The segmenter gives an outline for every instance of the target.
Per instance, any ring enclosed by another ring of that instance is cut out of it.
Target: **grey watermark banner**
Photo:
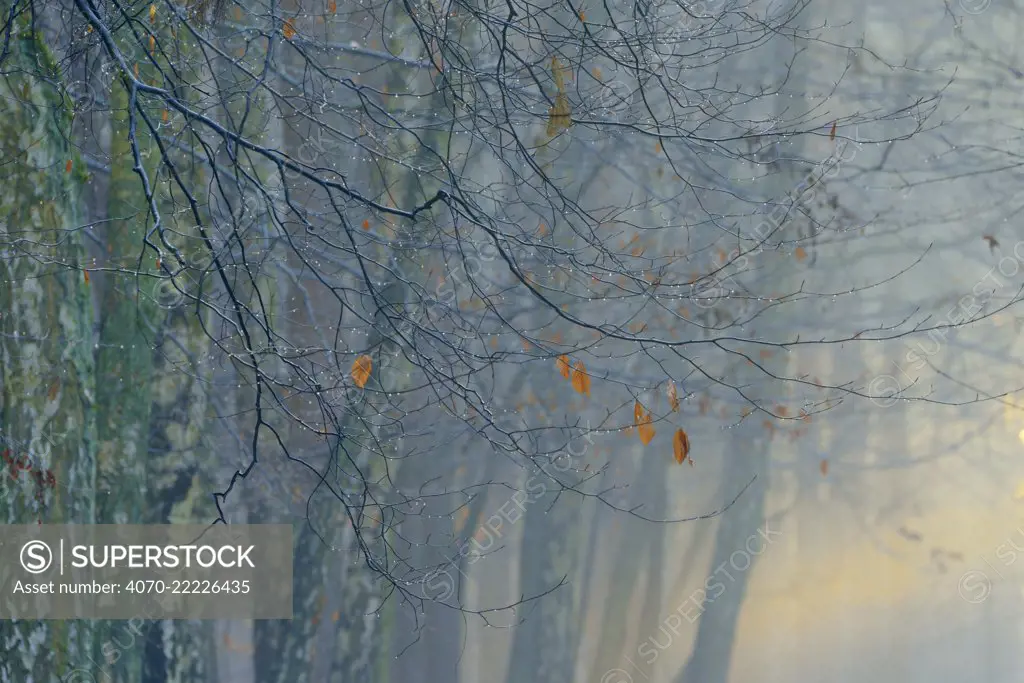
[[[36,525],[0,525],[0,619],[292,619],[293,557],[291,525]]]

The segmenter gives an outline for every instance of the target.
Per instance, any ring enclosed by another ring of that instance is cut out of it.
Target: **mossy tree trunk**
[[[108,256],[106,267],[118,271],[105,273],[100,314],[100,336],[97,360],[99,383],[98,517],[101,523],[143,523],[146,518],[146,454],[148,447],[150,408],[150,387],[153,376],[153,330],[161,309],[153,303],[155,254],[144,254],[144,238],[152,219],[140,179],[136,171],[129,133],[129,95],[120,79],[115,79],[111,94],[111,169],[108,193],[107,218],[103,238]],[[142,126],[137,126],[136,137],[140,148],[146,149],[149,135]],[[145,168],[150,178],[154,176],[154,158]]]
[[[151,502],[146,512],[147,522],[155,524],[199,524],[213,520],[217,515],[209,494],[214,488],[211,478],[210,451],[204,448],[207,432],[211,365],[208,360],[210,340],[203,328],[204,319],[209,326],[209,313],[189,298],[184,299],[160,313],[152,343],[152,377],[146,478]],[[143,683],[203,683],[209,680],[212,659],[212,622],[181,620],[160,620],[147,625],[143,673]],[[190,242],[182,250],[187,253],[193,251],[190,247],[200,240],[192,232],[189,214],[176,214],[173,226],[176,234],[185,236]],[[191,192],[198,192],[204,185],[198,168],[189,176]],[[190,286],[183,286],[190,297],[200,297],[197,274],[193,273]]]
[[[79,224],[80,163],[68,141],[72,120],[53,84],[60,81],[52,58],[42,39],[20,22],[0,76],[0,247],[5,252],[0,259],[0,428],[5,464],[0,491],[5,524],[60,523],[86,524],[95,522],[95,371],[92,354],[92,305],[81,269],[84,253],[78,232],[70,229]],[[5,621],[0,624],[0,681],[25,683],[55,680],[68,670],[82,666],[92,654],[94,631],[87,621]],[[11,478],[9,459],[25,466]],[[4,1],[0,6],[5,16],[11,7]]]
[[[98,279],[102,287],[97,365],[98,384],[97,517],[98,523],[141,524],[155,522],[150,506],[162,504],[154,497],[163,492],[150,488],[148,479],[154,348],[166,311],[157,304],[156,254],[145,245],[146,234],[155,221],[139,175],[131,130],[132,104],[128,87],[118,72],[113,79],[110,94],[110,170],[105,221],[101,233],[106,252],[103,277]],[[161,159],[151,135],[137,108],[134,112],[134,143],[151,186],[157,194],[157,205],[166,226],[171,213],[154,178]],[[111,683],[136,683],[143,680],[144,647],[125,648],[114,662],[100,660]],[[138,78],[148,81],[156,77],[156,68],[140,58]],[[109,621],[102,624],[103,634],[115,634],[127,627],[125,622]],[[160,120],[159,110],[139,95],[135,106],[144,105],[151,120]],[[125,44],[121,47],[129,56],[142,48]],[[143,627],[147,633],[153,626],[147,622]],[[126,31],[125,41],[133,40]]]
[[[203,524],[218,517],[210,494],[216,489],[214,449],[209,447],[210,393],[213,379],[209,333],[212,315],[198,300],[210,300],[210,277],[202,269],[210,259],[185,194],[169,172],[157,173],[156,190],[159,194],[165,239],[179,250],[189,267],[171,286],[166,280],[159,281],[168,296],[154,295],[159,306],[148,306],[152,318],[150,404],[146,477],[150,502],[144,514],[148,524]],[[215,657],[212,622],[197,620],[160,620],[146,624],[142,683],[205,683],[212,680]],[[204,160],[197,134],[189,129],[180,132],[171,127],[173,138],[194,151],[169,149],[170,158],[187,191],[197,203],[201,222],[211,226]],[[185,29],[179,25],[177,32],[160,23],[160,41],[169,53],[181,56],[175,68],[183,98],[195,106],[198,96],[187,84],[209,82],[208,68]]]

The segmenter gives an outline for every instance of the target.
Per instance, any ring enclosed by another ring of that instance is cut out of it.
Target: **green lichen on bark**
[[[177,297],[171,304],[152,311],[153,325],[149,428],[146,479],[151,503],[144,512],[148,524],[194,524],[207,522],[217,516],[208,492],[212,490],[209,452],[206,446],[209,411],[208,393],[213,369],[209,362],[210,340],[203,326],[210,326],[210,312],[194,300],[203,296],[199,286],[200,275],[193,266],[202,262],[203,245],[191,210],[162,211],[167,240],[179,248],[191,268],[175,285],[188,295]],[[143,678],[148,683],[202,683],[209,680],[213,637],[212,622],[195,620],[164,620],[147,623]],[[200,159],[175,152],[171,157],[190,194],[197,198],[203,222],[210,221],[202,196],[204,181]],[[184,204],[184,197],[174,180],[169,179],[157,188],[169,207]],[[195,65],[194,50],[187,42],[174,39],[177,53],[190,56],[186,61]],[[183,142],[195,142],[188,133],[181,136]]]
[[[152,391],[154,379],[154,339],[158,336],[166,311],[157,304],[156,254],[145,245],[145,236],[155,221],[138,172],[130,127],[130,90],[119,73],[113,80],[110,93],[110,171],[103,239],[107,251],[100,309],[100,328],[97,368],[98,385],[97,516],[100,523],[154,523],[151,507],[161,503],[153,497],[160,492],[150,487],[149,451]],[[165,193],[155,179],[160,157],[148,128],[136,107],[134,141],[165,226],[171,214]],[[135,683],[143,678],[144,647],[133,647],[122,652],[116,661],[107,661],[101,651],[96,658],[105,668],[103,674],[113,683]],[[102,642],[125,629],[126,622],[106,621],[100,624]],[[160,109],[140,96],[135,107],[142,105],[152,121],[160,121]],[[140,66],[139,77],[144,80],[155,78],[154,66]],[[148,635],[153,626],[147,623],[143,628]]]
[[[5,524],[94,523],[95,445],[94,405],[95,381],[92,353],[92,304],[79,266],[85,258],[79,235],[71,229],[79,224],[79,177],[66,170],[69,160],[74,168],[78,161],[68,140],[71,118],[55,86],[54,60],[40,37],[20,21],[0,78],[0,210],[0,308],[0,435],[10,458],[22,457],[29,467],[12,478],[5,468],[0,494]],[[0,682],[24,683],[54,680],[69,669],[80,667],[92,650],[94,633],[90,624],[77,621],[10,621],[0,622]],[[52,486],[46,484],[46,471],[52,474]]]
[[[193,524],[208,521],[216,516],[209,495],[211,473],[201,466],[210,460],[204,448],[208,414],[208,394],[211,365],[206,360],[211,343],[202,326],[205,309],[186,302],[165,311],[157,326],[153,347],[151,398],[147,468],[147,482],[151,503],[146,511],[147,522],[157,524]],[[162,620],[149,625],[145,663],[145,680],[154,683],[199,683],[207,680],[209,659],[207,649],[212,637],[210,622]],[[188,221],[175,221],[175,233],[191,236]],[[200,178],[193,177],[192,187],[201,187]]]
[[[107,273],[102,299],[98,367],[99,430],[98,475],[99,519],[105,523],[143,523],[146,494],[146,456],[150,410],[150,385],[152,378],[151,326],[159,311],[144,288],[155,281],[148,277],[153,254],[143,254],[143,241],[148,223],[148,207],[139,177],[133,169],[134,163],[128,128],[128,94],[120,81],[115,81],[111,94],[112,109],[111,168],[107,207],[108,222],[104,230],[109,265],[126,272]],[[148,136],[140,126],[135,133],[141,147]],[[141,256],[142,264],[138,274],[134,272]],[[151,178],[154,170],[151,166],[147,171]]]
[[[319,620],[326,579],[324,558],[327,549],[318,536],[305,524],[297,524],[294,530],[295,568],[293,590],[293,620],[258,621],[254,631],[257,683],[311,683],[309,673],[309,654]]]

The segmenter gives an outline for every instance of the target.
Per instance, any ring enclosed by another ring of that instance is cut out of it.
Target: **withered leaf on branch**
[[[674,456],[677,463],[681,464],[687,459],[690,449],[690,445],[688,436],[684,430],[678,429],[675,434],[673,440],[673,444]],[[693,464],[691,459],[690,463]]]
[[[646,446],[652,441],[655,435],[655,429],[652,424],[652,417],[650,413],[646,413],[642,418],[638,426],[638,433],[642,443]]]
[[[557,135],[560,131],[568,129],[572,124],[570,103],[566,93],[565,78],[566,68],[556,57],[552,57],[552,73],[556,89],[554,106],[549,108],[546,134],[550,137]]]
[[[574,365],[571,379],[573,387],[578,393],[589,396],[590,394],[590,379],[583,362],[578,360]]]
[[[670,405],[673,412],[679,412],[679,403],[676,384],[671,379],[668,384],[667,393]]]
[[[351,374],[353,381],[358,388],[364,388],[372,372],[372,359],[367,355],[360,355],[353,363],[351,370]]]

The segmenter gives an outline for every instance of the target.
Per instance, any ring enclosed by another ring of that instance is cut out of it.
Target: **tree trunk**
[[[217,517],[208,492],[212,489],[210,468],[200,465],[208,460],[206,445],[208,406],[208,388],[212,373],[207,359],[211,344],[202,324],[209,317],[204,309],[186,300],[179,306],[168,310],[158,322],[157,335],[153,343],[153,363],[152,400],[146,477],[151,501],[148,511],[149,522],[155,524],[201,524]],[[201,683],[210,679],[208,669],[213,658],[209,651],[213,631],[211,621],[161,620],[147,625],[143,672],[143,683]],[[190,235],[189,226],[178,220],[175,229],[179,234]],[[203,186],[197,172],[193,177],[193,192]]]
[[[644,608],[640,613],[641,621],[653,622],[656,630],[663,606],[660,602],[662,561],[665,530],[664,526],[628,517],[623,513],[615,512],[624,516],[623,527],[617,535],[620,542],[614,546],[615,554],[614,564],[609,585],[610,594],[605,597],[596,664],[590,671],[599,679],[607,671],[620,667],[623,654],[634,646],[627,640],[630,608],[642,573],[641,568],[647,564],[647,575]],[[642,458],[640,471],[632,486],[639,489],[650,487],[652,491],[650,498],[645,503],[645,509],[653,516],[661,513],[665,498],[665,484],[661,472],[665,463],[655,458]],[[641,635],[653,630],[640,628]]]
[[[735,429],[722,477],[719,502],[725,503],[756,474],[759,478],[732,506],[718,517],[711,566],[701,588],[707,592],[707,603],[701,605],[697,634],[691,655],[675,683],[727,683],[731,670],[737,625],[752,571],[757,563],[757,556],[745,546],[752,537],[763,536],[756,541],[762,549],[770,542],[764,524],[772,446],[770,436],[751,439],[749,434]],[[798,159],[802,144],[798,138],[789,142],[783,155],[780,141],[770,150],[765,179],[772,202],[788,202],[800,170],[791,160]],[[763,380],[765,375],[740,362],[730,377],[732,386],[743,386]],[[784,78],[769,71],[768,77],[795,89],[805,88],[808,81],[806,72],[794,66]],[[777,39],[775,64],[793,64],[798,46],[781,37]],[[800,274],[784,264],[779,289],[788,292],[797,291]],[[774,115],[783,120],[794,104],[790,98],[773,98]],[[733,559],[736,553],[742,554],[747,567],[737,567]],[[795,228],[785,223],[778,229],[779,238]],[[783,322],[778,328],[782,337],[790,336]],[[790,367],[786,376],[794,376],[795,370]]]
[[[701,589],[706,589],[708,602],[699,606],[701,613],[692,655],[675,682],[728,683],[737,624],[755,558],[743,546],[749,538],[757,535],[762,526],[770,448],[767,438],[752,446],[749,437],[733,437],[732,463],[723,468],[721,491],[721,500],[725,501],[756,473],[762,477],[719,517],[711,568]],[[738,550],[752,563],[744,568],[737,568],[731,559]]]
[[[58,523],[90,524],[95,522],[95,432],[94,413],[95,371],[92,355],[92,305],[84,277],[78,267],[85,258],[78,232],[67,229],[79,224],[79,194],[83,173],[69,142],[70,116],[53,84],[58,78],[54,62],[40,35],[29,32],[26,23],[18,20],[0,80],[0,193],[0,247],[6,252],[0,261],[0,434],[6,470],[0,488],[5,524]],[[89,621],[16,621],[0,622],[0,681],[27,683],[55,680],[69,669],[79,668],[92,655],[94,632]],[[48,72],[45,80],[34,76],[41,68]],[[5,16],[11,7],[6,1],[0,5]],[[10,464],[20,462],[25,467],[19,472]],[[47,472],[52,473],[53,486],[47,485]],[[20,256],[30,250],[33,257]]]
[[[531,502],[525,513],[524,538],[520,561],[520,592],[526,600],[546,594],[516,609],[521,622],[516,628],[506,683],[563,683],[573,680],[575,670],[577,633],[581,626],[575,604],[572,582],[579,541],[577,530],[579,522],[581,501],[570,493],[563,493],[553,505],[559,489],[549,483],[547,492]],[[566,583],[556,589],[564,578]]]
[[[149,205],[137,172],[129,134],[129,94],[120,78],[115,76],[110,93],[111,107],[110,172],[103,240],[107,250],[106,268],[125,271],[105,273],[100,309],[100,335],[97,362],[98,385],[97,522],[105,524],[141,524],[151,522],[150,505],[159,505],[148,488],[147,469],[151,407],[151,385],[154,379],[152,340],[162,310],[153,303],[154,287],[154,254],[144,252],[144,238],[151,221]],[[134,683],[143,680],[142,667],[144,648],[128,648],[113,662],[105,662],[112,682]],[[151,139],[143,122],[137,121],[135,136],[140,152],[148,151]],[[102,641],[127,627],[126,622],[110,621],[101,624]],[[145,162],[146,173],[153,183],[157,153]],[[151,78],[148,67],[140,69],[140,78]]]
[[[146,288],[154,281],[144,276],[152,272],[144,258],[138,273],[108,273],[103,284],[98,359],[99,389],[98,512],[100,523],[143,523],[146,518],[146,455],[148,447],[150,408],[150,386],[153,376],[151,341],[154,324],[159,317],[159,308],[151,304],[152,291]],[[134,272],[142,253],[147,224],[148,205],[138,176],[133,169],[134,163],[128,132],[128,93],[117,79],[111,91],[112,112],[111,167],[104,241],[108,252],[106,267]],[[136,135],[141,148],[148,137],[140,125]],[[146,170],[153,178],[152,167]]]

